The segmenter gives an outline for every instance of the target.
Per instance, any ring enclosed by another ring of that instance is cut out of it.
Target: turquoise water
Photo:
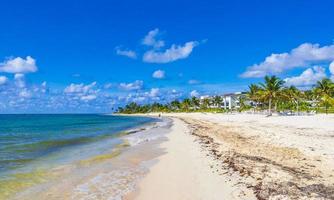
[[[103,153],[108,150],[114,145],[120,142],[116,139],[120,136],[120,132],[146,123],[153,122],[154,119],[139,117],[133,117],[89,114],[85,115],[67,115],[0,115],[0,180],[7,175],[26,168],[37,162],[51,162],[68,161],[76,159],[83,155],[89,156],[93,156],[99,153]],[[101,145],[104,141],[109,141],[107,145]]]

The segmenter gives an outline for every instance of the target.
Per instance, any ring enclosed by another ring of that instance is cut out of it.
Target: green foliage
[[[318,81],[315,87],[309,90],[300,90],[294,86],[284,87],[284,81],[275,76],[266,76],[264,79],[264,83],[256,84],[251,84],[246,95],[241,95],[239,98],[239,104],[238,111],[243,111],[251,109],[254,110],[261,110],[268,109],[270,115],[272,111],[272,105],[275,105],[274,109],[277,113],[279,111],[304,112],[315,111],[329,113],[334,113],[334,83],[329,79],[325,79]],[[123,107],[119,107],[117,111],[119,113],[131,114],[134,113],[162,112],[224,112],[228,111],[221,108],[223,101],[222,97],[217,95],[211,98],[200,99],[196,97],[182,99],[182,101],[176,100],[166,104],[155,103],[151,104],[139,105],[133,102]]]

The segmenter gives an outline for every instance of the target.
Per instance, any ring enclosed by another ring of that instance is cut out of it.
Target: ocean
[[[34,185],[42,182],[49,177],[48,170],[58,168],[56,167],[70,165],[74,163],[96,162],[116,155],[115,150],[121,146],[125,146],[122,137],[131,132],[127,131],[157,121],[157,119],[142,117],[133,117],[92,114],[44,114],[40,115],[36,114],[19,114],[17,115],[0,115],[0,199],[5,199]]]

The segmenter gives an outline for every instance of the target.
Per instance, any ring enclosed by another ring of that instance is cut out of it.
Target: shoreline
[[[166,149],[166,153],[158,157],[158,162],[150,168],[149,172],[137,185],[135,192],[129,194],[125,199],[228,199],[334,199],[334,151],[331,147],[334,141],[333,115],[297,116],[284,116],[266,117],[261,115],[247,114],[226,115],[222,114],[198,113],[163,113],[164,116],[173,118],[174,124],[166,142],[160,145]]]
[[[10,197],[10,199],[61,199],[102,199],[106,199],[106,196],[112,196],[119,198],[133,189],[136,181],[146,173],[151,164],[150,160],[161,154],[162,150],[158,149],[158,144],[164,140],[164,136],[168,130],[169,120],[161,120],[152,122],[134,127],[118,133],[117,140],[123,140],[120,144],[114,147],[107,152],[82,160],[48,169],[47,174],[40,178],[41,182],[31,185]],[[109,140],[100,141],[105,145],[109,145]],[[95,149],[96,143],[90,145],[91,148]],[[29,181],[29,176],[26,180]]]
[[[59,178],[32,188],[17,195],[13,199],[59,199],[122,199],[126,200],[139,199],[151,200],[160,199],[174,199],[178,200],[189,199],[234,199],[238,200],[267,199],[334,199],[334,151],[332,147],[334,140],[334,115],[296,116],[280,116],[266,117],[262,115],[250,114],[177,113],[163,113],[161,118],[157,117],[159,113],[128,115],[133,116],[153,117],[161,120],[133,128],[121,133],[124,146],[120,146],[120,152],[113,152],[109,155],[100,155],[86,163],[62,166],[54,171]]]
[[[218,173],[218,167],[215,161],[213,160],[204,153],[199,141],[192,135],[187,125],[179,119],[172,117],[173,121],[173,125],[170,132],[167,136],[168,140],[160,144],[161,148],[164,148],[166,153],[158,157],[156,162],[150,169],[147,175],[142,178],[137,186],[135,191],[127,195],[124,199],[129,200],[136,199],[140,200],[167,199],[174,199],[178,200],[185,199],[231,199],[235,199],[241,197],[247,199],[255,199],[253,192],[244,186],[240,186],[239,189],[234,187],[235,181],[231,181],[231,178]]]

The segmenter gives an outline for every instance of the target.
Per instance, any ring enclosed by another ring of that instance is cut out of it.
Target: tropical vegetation
[[[294,86],[286,86],[283,80],[276,76],[266,76],[263,83],[249,85],[248,91],[237,96],[238,105],[233,107],[232,110],[240,112],[250,110],[254,112],[265,112],[271,116],[273,112],[286,113],[293,113],[298,114],[301,112],[309,112],[334,113],[334,85],[333,81],[327,78],[320,80],[311,88],[304,90],[299,89]],[[230,109],[225,109],[223,105],[224,101],[222,96],[217,95],[215,96],[201,99],[197,97],[186,98],[182,100],[177,100],[177,99],[165,104],[157,103],[140,105],[134,102],[130,103],[123,107],[119,107],[117,111],[119,113],[124,113],[128,114],[137,113],[160,112],[230,112]]]

